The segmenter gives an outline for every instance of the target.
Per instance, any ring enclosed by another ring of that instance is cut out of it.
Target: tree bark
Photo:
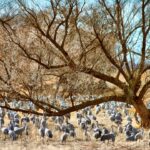
[[[145,128],[150,128],[150,110],[148,109],[147,108],[142,100],[137,100],[139,101],[134,101],[133,107],[134,106],[137,112],[141,118],[141,126]]]

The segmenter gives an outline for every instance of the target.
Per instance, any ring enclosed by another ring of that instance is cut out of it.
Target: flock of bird
[[[76,139],[77,137],[76,128],[79,128],[83,134],[84,140],[89,140],[93,139],[105,142],[106,141],[111,141],[114,143],[116,139],[116,137],[120,134],[124,135],[126,141],[133,141],[142,140],[144,137],[145,132],[143,128],[134,128],[132,119],[133,120],[129,113],[129,110],[124,103],[117,103],[107,102],[109,103],[105,103],[98,105],[97,104],[94,108],[92,107],[88,107],[76,112],[76,119],[77,125],[72,124],[71,121],[71,114],[67,114],[63,116],[58,116],[48,117],[44,115],[43,116],[29,115],[25,115],[22,117],[20,117],[19,113],[13,111],[7,110],[0,108],[0,129],[1,133],[0,134],[4,136],[5,138],[9,138],[13,141],[14,141],[20,138],[24,135],[29,136],[31,131],[29,124],[33,126],[33,127],[37,129],[39,137],[43,139],[45,138],[49,139],[53,139],[56,129],[60,134],[60,140],[63,144],[64,143],[70,138]],[[109,118],[112,123],[111,128],[106,127],[100,119],[100,117],[98,120],[98,116],[100,112],[104,112],[105,116]],[[47,123],[50,121],[54,124],[55,130],[49,128],[49,124]],[[7,123],[5,123],[5,118],[7,117],[8,119]],[[125,125],[123,125],[123,120],[125,120]],[[140,117],[138,117],[139,123],[140,121]],[[150,132],[149,135],[149,140],[150,138]]]

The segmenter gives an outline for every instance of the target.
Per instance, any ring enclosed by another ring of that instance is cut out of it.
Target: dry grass
[[[110,142],[111,143],[103,143],[99,141],[97,141],[91,137],[91,140],[87,141],[84,140],[85,138],[82,133],[82,132],[79,128],[76,128],[77,139],[69,138],[68,140],[65,144],[61,144],[59,139],[61,134],[57,131],[55,131],[55,128],[53,123],[50,119],[49,124],[49,128],[54,132],[54,136],[52,140],[47,141],[45,138],[44,141],[40,139],[37,132],[39,132],[32,126],[34,125],[29,124],[30,130],[30,134],[27,138],[24,134],[22,138],[18,140],[13,142],[8,139],[8,137],[5,141],[4,138],[1,134],[0,146],[0,150],[149,150],[150,148],[148,145],[149,140],[146,140],[147,136],[148,136],[146,131],[146,136],[144,140],[143,141],[131,142],[126,142],[125,140],[125,136],[124,134],[120,134],[116,137],[116,141],[114,145]],[[112,124],[107,115],[105,116],[104,112],[100,112],[100,113],[97,117],[100,123],[104,124],[109,129]],[[77,127],[77,123],[74,112],[72,115],[71,120],[70,122],[74,124]],[[135,126],[136,126],[136,122],[133,122]],[[123,124],[125,124],[125,120],[124,119]],[[131,110],[131,114],[132,116],[132,112]]]

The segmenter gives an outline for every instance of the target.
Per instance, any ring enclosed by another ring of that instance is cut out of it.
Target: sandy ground
[[[79,128],[76,128],[76,132],[77,136],[75,139],[71,138],[68,139],[66,143],[62,144],[61,145],[60,139],[60,135],[62,134],[57,131],[55,131],[55,128],[53,123],[50,119],[49,123],[49,127],[52,131],[54,135],[53,139],[48,141],[46,140],[48,139],[41,139],[38,135],[38,130],[33,127],[33,125],[29,124],[30,132],[29,136],[27,136],[23,135],[19,140],[13,142],[7,137],[5,138],[1,133],[0,136],[0,150],[150,150],[149,142],[148,137],[148,131],[145,131],[145,136],[143,140],[142,141],[132,142],[126,142],[125,140],[125,136],[124,134],[120,134],[116,136],[116,140],[114,144],[110,142],[109,143],[105,143],[98,141],[96,141],[91,135],[91,139],[87,141],[85,141],[85,137],[84,137],[82,132]],[[97,120],[108,128],[110,129],[110,127],[112,124],[107,115],[104,114],[104,112],[100,112],[98,116],[97,115]],[[77,127],[77,122],[75,118],[75,114],[73,112],[70,123],[71,122]],[[137,126],[134,121],[133,123],[135,127],[136,126]],[[125,120],[124,118],[123,124],[125,124]],[[89,133],[90,135],[93,133]]]
[[[61,142],[55,141],[51,141],[43,143],[41,142],[31,142],[30,139],[25,141],[20,141],[12,142],[8,140],[9,141],[1,141],[0,144],[0,150],[149,150],[150,148],[148,145],[148,141],[146,140],[139,142],[124,142],[117,140],[114,145],[111,142],[107,144],[108,143],[102,143],[98,141],[79,141],[77,140],[73,141],[69,141],[64,144],[59,143]]]

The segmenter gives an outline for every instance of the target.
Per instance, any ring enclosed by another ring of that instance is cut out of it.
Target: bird
[[[86,141],[90,140],[91,138],[88,132],[88,128],[87,128],[85,129],[84,130],[83,134],[84,136]]]
[[[118,127],[118,131],[119,133],[123,133],[123,128],[120,124]]]
[[[109,140],[107,141],[112,140],[112,142],[115,142],[115,134],[113,133],[106,133],[108,134],[104,134],[102,135],[100,140],[105,142],[105,140]]]
[[[142,129],[141,131],[135,134],[135,140],[137,141],[138,140],[142,140],[144,136],[144,130]]]
[[[13,141],[16,140],[17,140],[17,136],[15,132],[11,130],[10,129],[8,133],[10,137]]]
[[[4,124],[4,120],[1,116],[0,119],[0,127],[1,129]]]
[[[126,141],[135,141],[135,134],[133,132],[131,135],[126,137]]]
[[[22,123],[26,123],[30,122],[29,116],[28,118],[27,116],[22,118],[21,119],[21,125]]]
[[[40,122],[40,126],[42,126],[44,128],[48,127],[47,126],[46,119],[43,117]]]
[[[76,135],[76,134],[75,130],[71,130],[70,129],[69,134],[71,137],[75,137]]]
[[[45,136],[49,137],[47,138],[52,138],[53,136],[52,132],[47,128],[45,128]]]
[[[45,128],[44,127],[40,127],[39,132],[40,137],[44,138],[45,134]]]
[[[95,130],[94,134],[93,135],[95,139],[99,139],[100,138],[102,133],[101,130]]]
[[[27,130],[27,126],[26,123],[23,127],[19,127],[21,128],[15,126],[14,129],[14,131],[16,135],[20,135],[21,136],[24,131]]]
[[[8,136],[9,129],[6,127],[2,127],[1,130],[5,137],[4,139],[6,139],[7,134]]]
[[[60,138],[61,142],[62,143],[66,142],[67,139],[69,134],[66,132],[64,132],[61,136]]]
[[[18,118],[14,118],[14,123],[20,124],[19,123],[19,119]]]
[[[98,104],[96,107],[96,116],[101,110],[101,108]]]

